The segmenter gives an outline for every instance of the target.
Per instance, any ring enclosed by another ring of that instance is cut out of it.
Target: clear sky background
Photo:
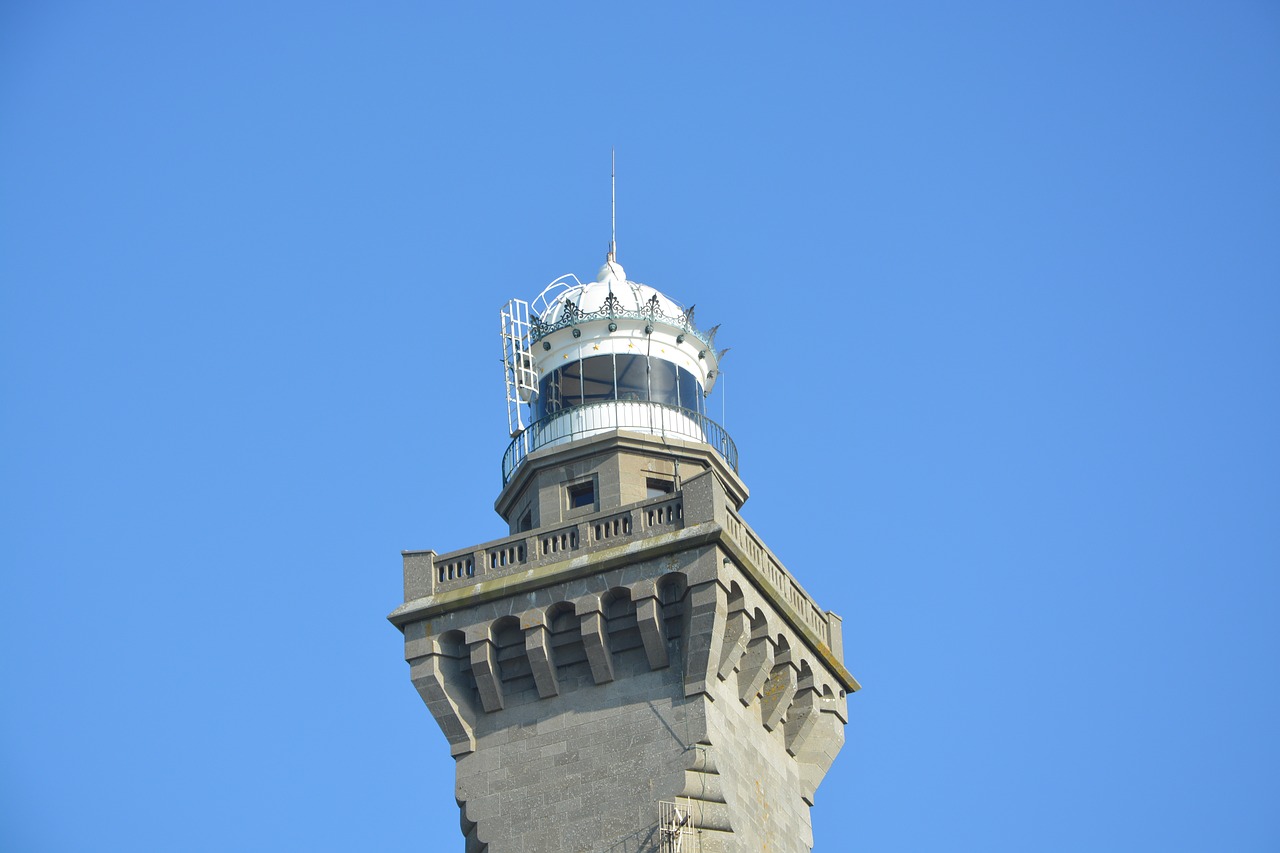
[[[1280,7],[1273,3],[747,4],[91,3],[8,1],[0,11],[0,850],[461,850],[447,744],[409,682],[400,635],[383,617],[401,601],[400,548],[451,550],[504,534],[493,508],[506,440],[497,310],[567,272],[593,277],[609,241],[609,148],[618,147],[618,255],[630,275],[690,304],[731,350],[711,410],[735,438],[751,497],[745,516],[816,598],[845,617],[846,663],[865,688],[851,699],[847,742],[812,810],[818,851],[1277,850],[1280,836]]]

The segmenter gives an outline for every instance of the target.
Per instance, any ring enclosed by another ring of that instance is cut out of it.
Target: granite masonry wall
[[[734,851],[806,852],[812,848],[810,812],[818,785],[843,744],[847,693],[859,687],[843,666],[839,618],[818,608],[743,521],[715,471],[706,469],[668,496],[605,508],[574,521],[574,536],[547,527],[499,542],[447,554],[405,552],[406,601],[390,618],[404,633],[412,681],[449,742],[456,765],[463,848],[470,853],[665,853],[658,803],[675,801],[697,829],[680,853]],[[564,550],[543,549],[543,541],[563,534]]]

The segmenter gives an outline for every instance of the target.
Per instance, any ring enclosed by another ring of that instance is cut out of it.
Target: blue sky
[[[566,272],[593,275],[608,244],[608,149],[618,148],[618,255],[628,272],[722,324],[726,400],[711,400],[739,447],[749,521],[818,600],[845,617],[846,663],[865,688],[851,700],[847,742],[813,809],[817,850],[1273,850],[1279,846],[1280,650],[1280,7],[1267,3],[532,5],[9,2],[0,7],[0,554],[0,848],[23,851],[460,849],[447,745],[408,682],[399,633],[383,619],[400,597],[400,548],[457,549],[504,532],[493,507],[505,437],[497,309]]]

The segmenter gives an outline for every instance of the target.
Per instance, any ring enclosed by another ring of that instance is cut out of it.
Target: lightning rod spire
[[[610,248],[607,259],[611,262],[616,261],[616,148],[611,148],[611,237]]]

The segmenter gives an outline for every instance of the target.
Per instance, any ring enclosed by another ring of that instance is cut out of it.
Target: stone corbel
[[[809,685],[802,684],[798,689],[793,702],[786,715],[787,719],[784,728],[786,750],[794,757],[799,757],[806,748],[810,739],[817,728],[821,712],[818,706],[819,695],[809,679]]]
[[[780,649],[773,668],[762,689],[762,723],[767,730],[773,731],[789,708],[798,689],[799,668],[792,660],[792,651]]]
[[[465,839],[465,853],[486,853],[488,845],[481,837],[480,825],[477,820],[472,820],[468,814],[468,802],[463,799],[456,799],[459,810],[459,822],[461,831]]]
[[[575,611],[581,620],[581,637],[595,683],[601,684],[613,681],[614,675],[606,621],[600,597],[595,594],[579,600],[575,605]]]
[[[490,713],[504,709],[504,700],[497,658],[497,647],[489,633],[488,626],[468,630],[467,637],[472,671],[485,712]]]
[[[728,600],[726,589],[716,579],[689,586],[685,600],[685,625],[683,641],[685,657],[685,697],[704,695],[713,698],[707,682],[709,677],[714,677],[713,667],[718,666],[722,653],[724,619],[727,614]],[[712,549],[699,557],[699,561],[716,558],[716,552]]]
[[[428,634],[429,623],[424,621],[409,624],[405,626],[406,653],[412,683],[449,742],[451,755],[458,757],[473,752],[475,748],[474,728],[475,709],[471,699],[470,681],[462,676],[457,656],[464,653],[460,642],[456,649],[446,649],[439,641],[438,637]]]
[[[816,714],[817,721],[804,747],[797,757],[802,785],[802,796],[809,805],[813,805],[816,790],[830,768],[844,743],[844,726],[833,713],[828,713],[823,706],[827,704],[826,700],[819,700],[820,713]]]
[[[463,691],[456,675],[448,672],[456,663],[437,654],[433,654],[409,660],[412,683],[448,740],[451,754],[454,758],[473,752],[475,748],[474,727],[474,714],[469,702],[461,695]]]
[[[720,680],[727,680],[737,666],[745,651],[751,635],[749,614],[744,610],[739,610],[728,615],[726,619],[722,649],[717,675]]]
[[[767,625],[762,624],[755,628],[739,665],[738,687],[740,700],[744,706],[750,706],[761,692],[766,680],[769,676],[774,664],[774,639],[768,635]]]
[[[632,595],[636,605],[636,620],[651,671],[669,666],[664,615],[656,583],[652,581],[647,581],[632,589]]]
[[[560,694],[549,630],[545,620],[545,615],[540,611],[533,611],[522,616],[520,622],[524,632],[525,650],[540,698],[550,698]]]
[[[723,790],[723,783],[714,759],[714,747],[704,742],[693,745],[691,752],[689,764],[685,772],[685,781],[680,797],[691,810],[698,829],[704,832],[731,833],[733,829],[729,810]]]

